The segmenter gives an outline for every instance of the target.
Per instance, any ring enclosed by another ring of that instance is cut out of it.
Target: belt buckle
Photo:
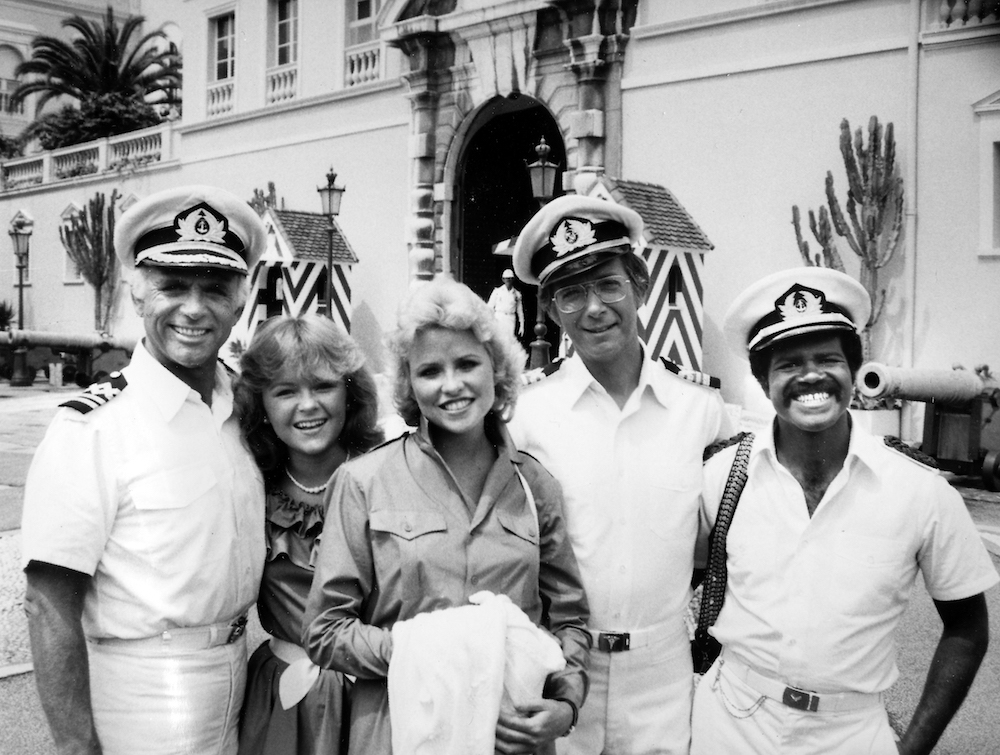
[[[818,710],[820,698],[816,695],[811,694],[810,692],[790,687],[786,687],[783,692],[782,703],[787,706],[796,709],[804,711],[815,712]]]
[[[231,644],[244,634],[247,622],[247,616],[241,616],[230,624],[231,630],[227,639],[226,644]]]
[[[600,632],[598,638],[598,649],[607,652],[623,652],[629,650],[630,646],[630,634],[626,632]]]

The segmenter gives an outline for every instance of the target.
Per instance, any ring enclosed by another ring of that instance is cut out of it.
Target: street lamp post
[[[316,188],[321,200],[322,212],[327,218],[328,245],[327,250],[327,276],[325,296],[325,302],[326,316],[332,319],[332,289],[333,267],[333,241],[335,229],[334,217],[339,214],[341,201],[346,187],[336,185],[337,175],[332,166],[326,175],[327,185]]]
[[[532,188],[532,194],[540,208],[553,198],[555,190],[555,181],[559,165],[548,161],[551,150],[543,136],[534,148],[538,159],[527,166]],[[534,328],[535,340],[529,344],[530,353],[529,368],[543,367],[549,363],[549,344],[545,338],[547,331],[545,320],[545,312],[539,297],[536,309],[536,321]]]
[[[22,332],[24,325],[24,301],[23,297],[24,277],[30,245],[30,237],[33,231],[33,220],[23,211],[19,211],[11,221],[9,233],[13,243],[14,251],[17,259],[18,283],[18,330]],[[13,351],[13,363],[12,374],[10,382],[11,386],[27,386],[32,384],[34,375],[29,372],[27,364],[27,347],[20,341]]]

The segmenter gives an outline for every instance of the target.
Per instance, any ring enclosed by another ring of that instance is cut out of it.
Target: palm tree
[[[129,16],[120,28],[109,5],[102,25],[74,15],[62,22],[63,27],[74,29],[80,35],[70,43],[56,37],[40,36],[32,40],[32,57],[17,67],[15,76],[32,75],[36,77],[20,83],[13,95],[13,103],[22,102],[29,94],[40,93],[36,112],[52,98],[64,95],[74,98],[84,104],[95,98],[110,94],[125,95],[141,101],[152,99],[158,104],[178,105],[181,80],[181,58],[175,51],[158,49],[154,42],[167,36],[161,31],[155,31],[132,41],[145,19],[141,16]]]

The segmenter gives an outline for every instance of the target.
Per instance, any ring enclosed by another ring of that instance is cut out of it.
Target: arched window
[[[5,45],[0,45],[0,111],[4,115],[22,116],[25,111],[23,102],[16,105],[12,104],[11,97],[18,83],[13,72],[22,61],[22,56],[17,50]]]
[[[676,307],[680,305],[680,301],[683,294],[683,276],[681,272],[679,264],[675,262],[671,267],[668,274],[667,283],[667,293],[668,305],[671,307]]]

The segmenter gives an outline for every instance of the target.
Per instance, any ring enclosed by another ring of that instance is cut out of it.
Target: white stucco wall
[[[842,206],[846,199],[846,180],[838,145],[840,119],[867,130],[869,115],[896,124],[897,163],[904,175],[916,149],[918,190],[915,247],[901,250],[885,272],[891,299],[874,342],[875,358],[893,364],[911,364],[907,338],[914,322],[912,366],[949,368],[953,362],[1000,364],[1000,340],[990,334],[990,324],[1000,320],[1000,263],[978,257],[979,171],[983,168],[972,104],[996,90],[1000,50],[994,42],[934,46],[920,55],[919,118],[915,136],[907,125],[911,81],[908,59],[909,3],[833,3],[737,23],[669,25],[637,30],[630,44],[624,87],[623,175],[669,185],[717,246],[706,258],[705,369],[722,376],[728,401],[740,402],[751,383],[747,363],[728,352],[720,331],[727,303],[749,282],[775,270],[801,264],[791,223],[792,204],[802,211],[805,237],[814,251],[819,247],[806,227],[806,210],[825,204],[824,178],[831,169]],[[843,242],[839,247],[850,272],[858,270],[857,258]],[[910,277],[916,263],[915,297]]]

